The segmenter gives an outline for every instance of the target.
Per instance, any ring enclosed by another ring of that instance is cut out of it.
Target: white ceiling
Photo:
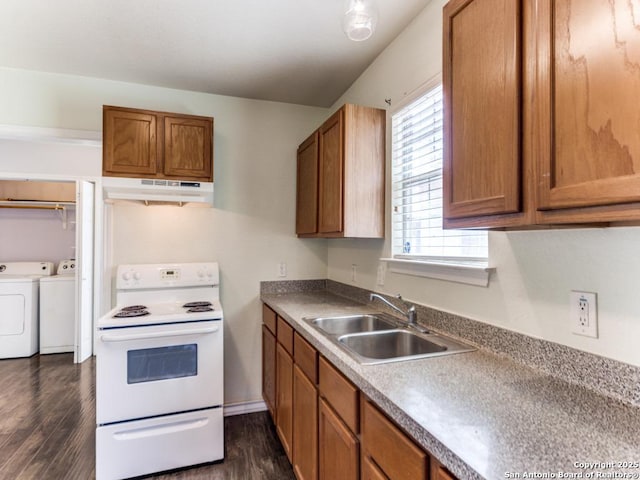
[[[431,0],[376,0],[379,13],[378,29],[372,38],[364,42],[352,42],[342,33],[341,22],[345,4],[343,0],[0,0],[0,66],[94,77],[242,97],[328,107],[339,97],[376,57]]]

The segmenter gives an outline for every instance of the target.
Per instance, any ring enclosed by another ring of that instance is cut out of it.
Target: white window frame
[[[429,256],[398,254],[393,253],[394,244],[393,179],[393,158],[391,158],[390,166],[391,190],[390,201],[391,235],[389,247],[391,253],[390,257],[381,259],[387,263],[388,268],[391,272],[396,273],[432,278],[480,286],[488,286],[490,274],[495,270],[488,266],[488,258]],[[391,151],[393,151],[393,116],[398,112],[442,83],[441,75],[438,75],[423,84],[409,94],[400,102],[388,111],[388,124],[391,129],[390,135],[391,139]]]

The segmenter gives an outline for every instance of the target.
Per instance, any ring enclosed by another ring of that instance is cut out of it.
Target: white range
[[[116,289],[116,307],[98,320],[96,388],[96,480],[115,480],[220,460],[224,458],[223,399],[223,312],[219,299],[219,273],[217,263],[164,264],[120,265],[117,270]]]

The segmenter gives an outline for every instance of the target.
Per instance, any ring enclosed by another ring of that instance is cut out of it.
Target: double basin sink
[[[399,321],[389,315],[377,314],[361,314],[330,317],[304,318],[306,322],[333,341],[361,364],[375,364],[431,357],[473,351],[473,347],[439,334],[421,333],[408,328]]]

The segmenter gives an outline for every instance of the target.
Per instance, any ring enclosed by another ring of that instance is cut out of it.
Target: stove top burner
[[[212,303],[207,301],[196,301],[192,302],[189,302],[183,305],[184,308],[203,307],[209,307],[213,304]],[[203,310],[206,311],[211,311],[209,310]]]
[[[187,313],[196,313],[214,311],[214,308],[211,307],[206,305],[201,305],[199,306],[195,306],[187,310]]]
[[[142,310],[146,310],[147,308],[146,306],[142,305],[131,305],[133,306],[128,306],[124,307],[119,311],[124,312],[135,311]]]
[[[128,310],[123,309],[119,312],[117,313],[112,317],[117,318],[124,318],[139,317],[151,314],[146,309]]]

